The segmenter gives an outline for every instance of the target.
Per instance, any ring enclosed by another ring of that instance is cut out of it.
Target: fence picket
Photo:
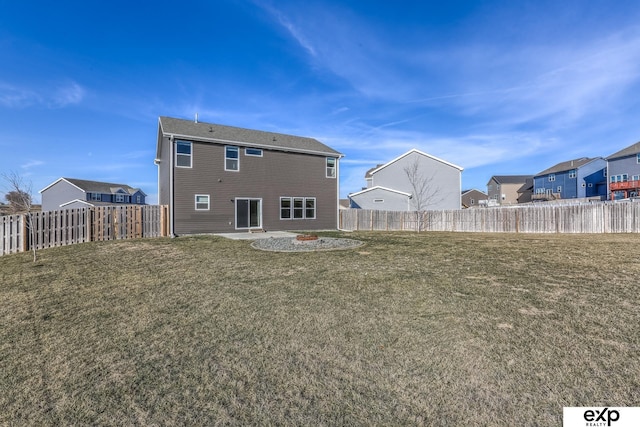
[[[392,212],[351,209],[340,210],[340,221],[341,229],[350,231],[367,230],[381,230],[398,231],[402,230],[441,231],[543,233],[640,233],[640,203],[594,203],[578,205],[544,205],[497,208],[479,208],[445,211],[424,211],[419,216],[414,212]]]
[[[168,206],[144,205],[146,206],[111,206],[62,210],[58,211],[36,212],[31,213],[31,220],[25,215],[0,216],[0,256],[30,250],[34,247],[38,250],[58,246],[62,246],[84,242],[147,237],[163,237],[168,235]]]

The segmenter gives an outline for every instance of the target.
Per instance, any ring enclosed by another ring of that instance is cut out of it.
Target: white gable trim
[[[87,193],[86,192],[85,190],[81,188],[67,180],[63,177],[62,177],[57,180],[43,189],[38,192],[41,193],[58,183],[58,182],[63,181],[76,188],[83,192]]]
[[[417,149],[413,149],[400,156],[381,166],[370,172],[370,176],[381,170],[394,163],[411,154],[416,153],[444,164],[457,169],[460,171],[463,171],[463,168],[454,164],[441,159],[423,152]]]
[[[378,186],[373,186],[375,187],[368,188],[355,193],[349,194],[349,197],[358,196],[374,190],[380,190],[394,193],[406,196],[407,197],[411,197],[411,194],[397,190],[391,189],[386,187]]]
[[[86,205],[90,207],[95,207],[95,205],[83,200],[79,199],[75,199],[68,202],[66,202],[60,205],[60,207],[64,207],[71,204],[76,203],[81,203]]]

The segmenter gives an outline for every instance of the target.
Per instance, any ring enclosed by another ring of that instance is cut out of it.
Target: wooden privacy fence
[[[0,255],[26,251],[33,249],[40,249],[86,242],[149,237],[162,237],[168,235],[168,207],[152,205],[130,206],[114,206],[98,207],[41,212],[34,212],[29,215],[0,216]]]
[[[494,208],[476,208],[461,210],[410,212],[381,211],[354,209],[340,210],[340,228],[344,230],[390,230],[476,232],[548,233],[640,233],[640,203],[597,203],[567,206],[537,205],[522,207]]]

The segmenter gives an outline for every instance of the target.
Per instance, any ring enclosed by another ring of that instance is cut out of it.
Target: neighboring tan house
[[[40,191],[43,211],[111,205],[122,205],[127,204],[142,205],[146,204],[146,195],[141,189],[131,187],[127,185],[61,177]]]
[[[313,138],[302,137],[166,117],[159,117],[156,162],[158,169],[159,204],[169,205],[171,235],[183,234],[261,230],[307,230],[336,229],[338,225],[339,187],[339,160],[343,155]]]
[[[532,197],[533,201],[549,201],[554,200],[599,197],[603,200],[606,196],[606,185],[607,163],[602,157],[592,158],[584,157],[559,163],[539,173],[534,176],[534,193]]]
[[[640,141],[607,157],[607,175],[609,178],[608,198],[612,200],[626,199],[632,197],[638,197],[640,194]]]
[[[527,182],[527,180],[534,178],[530,175],[493,175],[487,184],[487,193],[490,206],[501,206],[518,204],[521,196],[518,192]]]
[[[461,195],[461,201],[463,209],[468,208],[474,208],[480,206],[484,207],[487,205],[488,195],[480,190],[474,189],[464,190]]]
[[[412,211],[420,207],[421,210],[448,210],[461,208],[461,173],[463,168],[415,149],[412,150],[385,164],[378,165],[365,173],[367,188],[349,195],[352,208],[395,211]],[[409,177],[407,170],[414,168],[413,178]],[[422,194],[415,194],[417,190]]]

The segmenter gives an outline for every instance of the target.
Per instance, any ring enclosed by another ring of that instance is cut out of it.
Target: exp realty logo
[[[563,427],[640,427],[640,407],[565,407],[563,410]]]

